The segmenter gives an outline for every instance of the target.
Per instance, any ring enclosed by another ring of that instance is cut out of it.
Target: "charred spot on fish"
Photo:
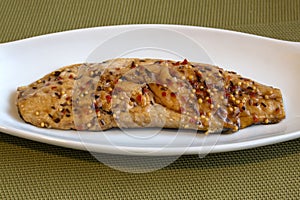
[[[102,90],[102,87],[101,86],[97,86],[97,89],[95,90],[100,91]]]
[[[56,77],[60,75],[61,73],[61,71],[55,71],[54,73],[54,77],[55,75]]]
[[[107,111],[106,113],[110,115],[114,114],[113,113],[112,111]]]
[[[61,98],[61,94],[60,94],[56,92],[54,94],[60,99]]]
[[[267,107],[267,105],[265,103],[261,102],[261,105],[263,105],[263,107]]]
[[[135,62],[133,60],[130,67],[131,69],[136,67]]]
[[[104,120],[102,119],[101,118],[100,123],[104,126],[106,124]]]

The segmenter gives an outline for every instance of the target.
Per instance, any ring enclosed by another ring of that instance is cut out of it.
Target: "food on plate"
[[[99,63],[87,63],[70,65],[59,69],[28,85],[18,88],[17,105],[20,116],[26,122],[38,127],[60,129],[89,130],[93,131],[110,129],[115,127],[126,128],[160,127],[169,128],[181,128],[212,132],[217,131],[225,131],[234,132],[254,124],[270,124],[280,122],[285,116],[282,95],[279,89],[264,85],[213,65],[190,62],[186,60],[180,61],[153,59],[119,58]]]

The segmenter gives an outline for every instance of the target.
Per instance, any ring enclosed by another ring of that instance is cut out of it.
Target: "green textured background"
[[[300,139],[278,144],[247,150],[209,155],[202,159],[197,156],[183,156],[169,166],[155,172],[143,174],[133,174],[116,171],[100,163],[87,152],[68,149],[35,142],[0,133],[0,199],[93,199],[97,198],[112,199],[148,199],[152,198],[171,199],[259,199],[300,199]],[[80,28],[121,24],[152,23],[179,24],[222,28],[293,41],[300,41],[300,0],[270,0],[266,1],[254,0],[158,0],[133,0],[129,1],[115,0],[38,0],[0,0],[0,42],[2,43],[49,33]],[[117,159],[113,155],[110,159]]]

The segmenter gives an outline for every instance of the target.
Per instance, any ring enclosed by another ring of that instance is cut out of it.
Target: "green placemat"
[[[63,148],[31,141],[0,133],[0,199],[93,199],[97,198],[114,199],[148,199],[152,198],[167,199],[273,199],[300,198],[300,139],[279,144],[241,151],[216,154],[211,154],[201,159],[197,156],[183,156],[169,166],[154,172],[143,174],[126,173],[114,170],[99,162],[87,152]],[[249,0],[176,0],[172,1],[144,0],[129,1],[115,0],[90,0],[86,1],[76,0],[12,0],[8,1],[0,0],[0,42],[6,42],[48,33],[87,27],[121,24],[146,23],[157,23],[178,24],[215,27],[251,33],[285,40],[300,41],[300,0],[271,1]],[[111,156],[110,160],[118,160],[118,156]]]

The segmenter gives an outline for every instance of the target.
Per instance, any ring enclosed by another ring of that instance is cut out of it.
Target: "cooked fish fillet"
[[[276,123],[285,118],[285,114],[282,96],[280,90],[272,87],[263,85],[247,78],[242,77],[234,72],[227,71],[212,65],[189,62],[185,60],[181,62],[167,60],[149,59],[119,58],[95,64],[89,63],[70,65],[57,70],[26,86],[18,88],[17,106],[21,118],[26,122],[39,127],[61,129],[90,130],[105,130],[115,127],[129,128],[150,127],[179,128],[193,129],[211,132],[221,130],[228,130],[233,132],[254,124],[265,124]]]

